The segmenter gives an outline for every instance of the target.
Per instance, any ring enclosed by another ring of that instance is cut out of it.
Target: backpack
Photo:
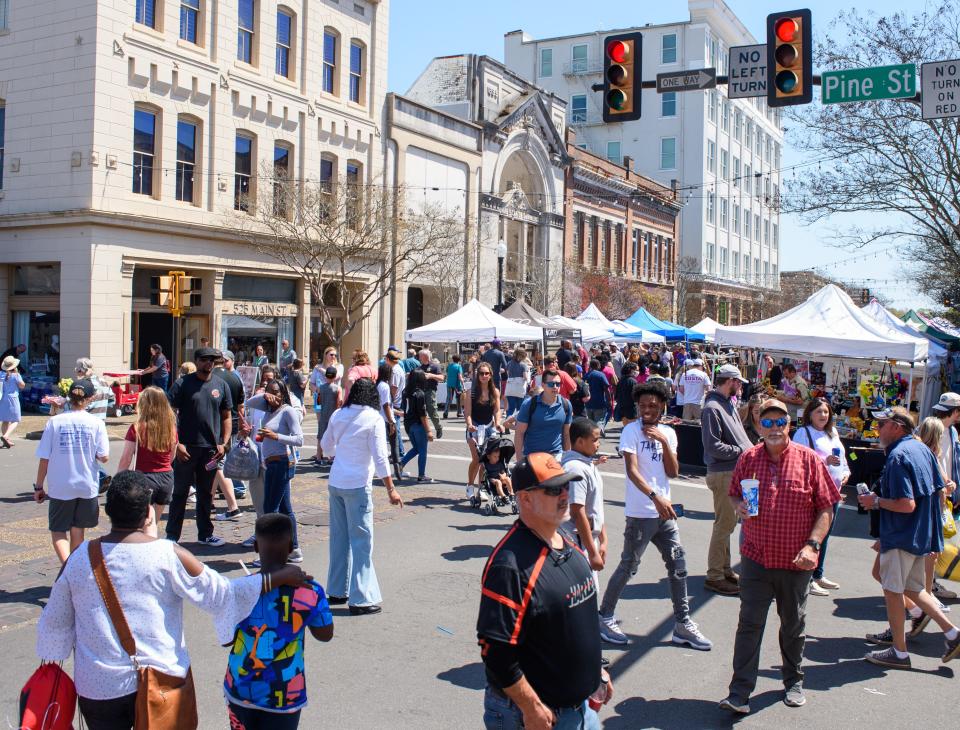
[[[530,400],[530,405],[528,408],[528,426],[533,424],[533,414],[535,413],[539,400],[539,395],[535,396],[532,396]],[[562,404],[565,416],[565,419],[572,416],[572,407],[569,401],[558,393],[558,398]]]

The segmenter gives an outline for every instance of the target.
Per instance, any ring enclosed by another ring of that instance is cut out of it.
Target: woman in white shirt
[[[255,575],[229,580],[204,565],[188,551],[173,542],[148,536],[144,531],[150,519],[151,487],[140,472],[124,471],[114,476],[107,494],[105,509],[113,529],[99,540],[105,566],[134,639],[136,663],[191,682],[190,661],[183,634],[183,600],[187,600],[213,616],[218,640],[221,645],[232,640],[236,623],[249,616],[263,590],[280,585],[302,585],[306,576],[298,566],[289,565],[268,575]],[[37,653],[43,661],[65,661],[74,652],[74,677],[82,715],[91,730],[133,727],[138,676],[132,658],[124,651],[93,574],[88,541],[72,555],[52,588],[50,597],[41,615],[37,635]],[[198,727],[195,723],[181,721],[178,727],[188,730]]]
[[[834,415],[828,402],[820,398],[813,398],[807,404],[804,410],[802,420],[805,425],[799,427],[793,437],[794,442],[813,449],[826,465],[839,491],[846,484],[850,476],[850,470],[845,457],[845,449],[834,426]],[[828,590],[840,588],[838,584],[824,577],[824,564],[828,540],[835,524],[839,511],[840,501],[834,505],[834,512],[830,530],[820,546],[818,565],[813,574],[810,590],[811,595],[824,596],[829,595]]]
[[[349,604],[350,615],[372,614],[381,612],[381,594],[372,560],[373,538],[373,512],[372,481],[375,475],[385,483],[391,504],[402,507],[403,503],[393,484],[390,469],[385,421],[380,412],[377,388],[371,378],[361,377],[353,383],[345,404],[332,415],[321,442],[324,456],[335,457],[329,474],[330,550],[327,584],[328,600],[331,605]]]

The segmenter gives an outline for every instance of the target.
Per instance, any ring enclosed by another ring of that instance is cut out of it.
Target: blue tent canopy
[[[641,307],[624,321],[627,323],[664,336],[668,339],[686,339],[692,341],[704,341],[705,337],[703,334],[677,324],[657,318],[650,313],[645,308]]]

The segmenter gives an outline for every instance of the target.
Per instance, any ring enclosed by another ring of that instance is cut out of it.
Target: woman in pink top
[[[361,378],[369,378],[375,382],[377,378],[377,370],[371,363],[368,354],[359,348],[353,351],[353,363],[344,376],[342,380],[343,398],[346,403],[352,384]]]

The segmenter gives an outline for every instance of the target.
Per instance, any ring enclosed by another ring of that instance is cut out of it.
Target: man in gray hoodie
[[[737,516],[727,496],[733,470],[740,455],[752,446],[732,399],[740,394],[744,379],[736,365],[726,364],[719,368],[715,375],[715,387],[706,397],[701,416],[703,452],[707,471],[706,483],[713,494],[715,519],[708,554],[708,567],[704,587],[708,590],[725,595],[737,595],[739,591],[739,576],[731,569],[730,537],[737,524]]]

